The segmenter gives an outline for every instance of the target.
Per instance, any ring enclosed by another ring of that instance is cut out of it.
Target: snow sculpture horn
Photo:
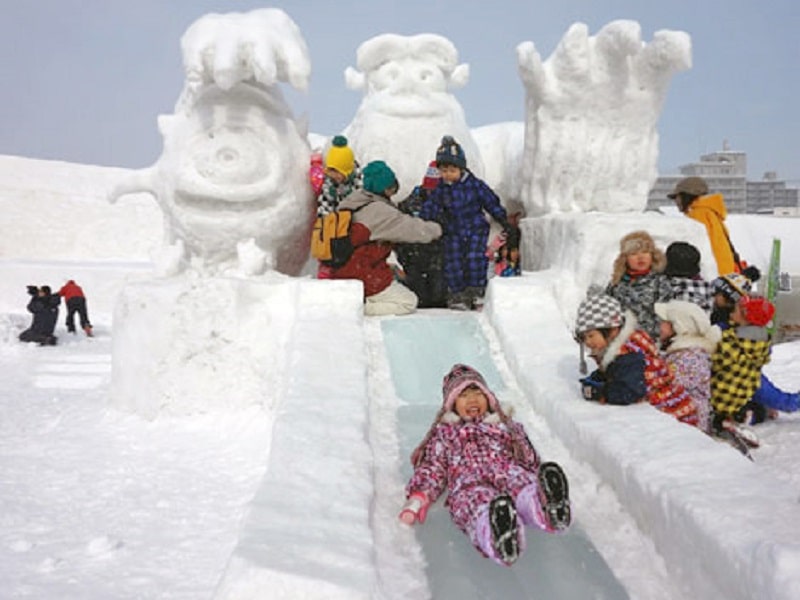
[[[550,57],[543,63],[532,42],[523,42],[517,49],[519,71],[526,91],[525,139],[523,152],[522,199],[530,216],[559,212],[596,210],[606,212],[641,211],[645,207],[648,193],[657,176],[658,135],[656,125],[672,74],[691,67],[691,42],[687,33],[676,31],[659,30],[649,44],[642,43],[639,23],[619,19],[608,24],[590,38],[586,24],[573,23]]]
[[[352,122],[344,130],[361,165],[373,160],[385,160],[397,174],[402,197],[420,184],[428,164],[432,160],[443,135],[452,135],[464,147],[469,168],[479,176],[483,175],[483,165],[480,154],[467,125],[463,108],[450,90],[461,87],[469,80],[469,66],[459,63],[456,48],[447,38],[432,34],[409,35],[385,34],[371,38],[357,48],[357,70],[349,66],[345,72],[346,83],[350,89],[366,91]]]
[[[111,192],[110,201],[132,192],[152,193],[164,213],[165,247],[159,267],[162,274],[173,274],[190,265],[206,276],[234,270],[250,276],[271,268],[290,275],[297,275],[308,258],[307,241],[313,216],[313,195],[306,179],[310,153],[305,133],[294,118],[277,84],[283,81],[304,92],[310,76],[310,60],[305,42],[295,23],[280,9],[262,9],[247,13],[209,14],[195,21],[184,33],[181,43],[186,78],[173,115],[161,115],[158,122],[164,143],[160,159],[151,167],[134,173]]]

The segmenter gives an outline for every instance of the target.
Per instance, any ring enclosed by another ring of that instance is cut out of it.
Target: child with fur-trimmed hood
[[[665,255],[656,245],[649,233],[645,231],[634,231],[624,236],[620,241],[620,252],[614,262],[611,281],[605,292],[619,301],[623,309],[632,311],[638,322],[639,328],[643,330],[653,339],[659,339],[659,320],[653,309],[655,302],[665,302],[673,298],[673,293],[670,280],[663,272],[666,262]]]
[[[426,436],[412,454],[413,474],[406,487],[407,501],[398,518],[408,525],[424,522],[428,508],[443,492],[447,492],[446,505],[453,521],[470,539],[479,552],[501,565],[511,565],[525,549],[524,531],[518,524],[518,516],[522,523],[549,532],[557,532],[567,528],[571,521],[567,479],[556,463],[541,463],[523,427],[505,412],[479,372],[467,365],[456,364],[443,379],[443,404]]]
[[[666,303],[655,303],[655,310],[661,321],[661,345],[667,363],[670,367],[677,383],[684,388],[697,406],[698,414],[698,428],[706,432],[710,432],[710,397],[711,359],[721,338],[720,329],[711,324],[705,311],[695,303],[679,300],[673,300]]]
[[[660,355],[655,342],[645,331],[637,329],[638,323],[634,314],[629,310],[623,312],[621,305],[615,298],[591,289],[579,307],[575,330],[575,338],[581,346],[582,354],[584,344],[599,367],[590,375],[580,380],[584,398],[606,404],[627,405],[646,400],[656,408],[687,424],[696,425],[698,420],[696,406],[684,388],[676,383],[667,363]]]

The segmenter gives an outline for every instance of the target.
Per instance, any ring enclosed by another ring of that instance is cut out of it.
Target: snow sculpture
[[[557,212],[598,210],[607,212],[640,211],[644,209],[648,192],[657,176],[658,134],[655,128],[672,74],[691,67],[691,42],[687,33],[676,31],[658,30],[649,44],[642,43],[639,23],[619,19],[604,26],[596,36],[589,37],[586,24],[578,23],[571,26],[551,56],[543,63],[532,42],[523,42],[517,49],[519,71],[526,91],[525,139],[523,152],[522,197],[528,216]]]
[[[163,153],[152,167],[135,172],[112,191],[110,202],[128,193],[147,192],[154,196],[164,214],[165,248],[157,264],[162,274],[174,274],[189,266],[206,276],[233,271],[252,276],[271,269],[292,275],[298,274],[308,258],[308,239],[313,213],[313,197],[307,178],[310,148],[277,84],[283,81],[304,92],[310,76],[310,60],[305,42],[295,23],[280,9],[262,9],[247,13],[209,14],[195,21],[182,36],[181,43],[186,80],[173,114],[159,116],[159,128],[164,140]]]
[[[484,174],[480,153],[467,125],[463,108],[450,90],[461,87],[469,80],[469,66],[458,62],[457,48],[447,39],[433,33],[408,36],[385,34],[371,38],[357,48],[357,70],[349,66],[344,73],[348,88],[364,91],[364,97],[352,121],[344,131],[361,165],[376,159],[385,160],[395,172],[399,180],[402,198],[421,182],[427,165],[433,158],[443,135],[450,134],[464,147],[469,167],[479,178]]]

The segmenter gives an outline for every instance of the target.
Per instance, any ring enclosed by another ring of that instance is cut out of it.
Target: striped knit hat
[[[469,366],[462,364],[456,364],[451,369],[444,377],[442,386],[443,390],[443,407],[445,412],[453,410],[456,398],[467,388],[473,385],[479,388],[487,398],[489,409],[493,412],[498,412],[499,408],[498,400],[489,388],[481,374],[476,370]]]

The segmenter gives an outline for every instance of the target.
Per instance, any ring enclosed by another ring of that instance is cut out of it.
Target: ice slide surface
[[[436,600],[482,598],[579,598],[618,599],[629,598],[627,593],[581,528],[579,506],[574,508],[575,522],[566,534],[554,536],[528,528],[526,532],[528,547],[522,558],[511,568],[503,568],[479,555],[462,532],[453,525],[441,499],[430,511],[426,523],[416,529],[416,536],[422,546],[427,563],[426,573],[432,595]],[[393,384],[397,395],[403,403],[398,410],[400,453],[405,458],[424,435],[441,403],[441,384],[444,374],[457,362],[468,364],[479,370],[503,402],[507,400],[510,382],[504,381],[478,316],[474,313],[456,314],[426,312],[401,318],[383,320],[381,326]],[[412,474],[410,464],[404,459],[401,472],[405,480]]]

